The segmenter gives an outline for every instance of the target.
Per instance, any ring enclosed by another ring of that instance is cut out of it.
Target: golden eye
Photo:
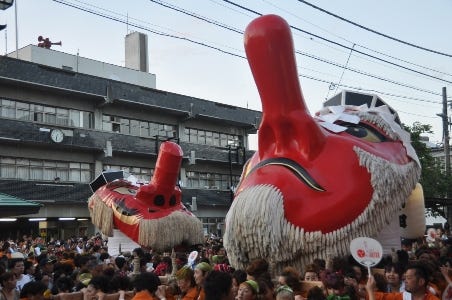
[[[371,142],[376,142],[374,143],[382,142],[386,140],[386,137],[382,134],[373,128],[368,126],[365,126],[361,124],[352,124],[346,123],[348,124],[340,124],[343,126],[347,127],[346,132],[349,134],[364,140]]]

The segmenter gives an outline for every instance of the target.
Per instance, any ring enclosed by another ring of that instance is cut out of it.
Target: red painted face
[[[183,153],[179,145],[171,142],[164,142],[161,146],[151,183],[140,186],[135,185],[126,180],[117,180],[109,183],[98,189],[90,199],[89,206],[93,222],[104,234],[111,235],[112,225],[117,228],[139,244],[145,246],[150,246],[156,249],[166,250],[183,242],[194,244],[202,240],[202,224],[194,215],[185,208],[181,201],[181,189],[176,185]],[[182,225],[190,233],[188,239],[186,234],[177,230]],[[166,239],[164,234],[169,235]]]
[[[360,120],[356,125],[339,120],[334,124],[346,127],[345,131],[337,133],[328,130],[321,126],[322,122],[310,115],[300,89],[289,25],[279,17],[270,15],[258,18],[249,25],[245,33],[245,47],[249,63],[262,101],[263,115],[259,131],[258,150],[245,167],[233,204],[227,218],[225,243],[234,263],[239,265],[255,257],[273,257],[275,264],[279,261],[296,265],[303,262],[300,256],[304,254],[309,262],[309,253],[319,255],[321,251],[333,253],[344,252],[348,250],[343,241],[361,235],[372,235],[384,225],[390,211],[394,214],[414,187],[419,174],[419,168],[408,155],[405,147],[391,123],[386,123],[385,118],[376,112],[360,111],[356,108],[347,109],[344,113]],[[383,218],[370,226],[364,225],[375,213],[377,207],[382,209]],[[404,183],[408,186],[396,200],[390,198],[396,187]]]

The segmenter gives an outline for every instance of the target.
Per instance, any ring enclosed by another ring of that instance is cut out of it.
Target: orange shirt
[[[403,300],[403,293],[398,292],[392,293],[374,292],[375,298],[375,300]],[[438,300],[440,299],[436,296],[430,293],[426,293],[424,300]]]
[[[134,296],[131,300],[153,300],[157,299],[146,290],[141,290],[143,291],[136,292]]]
[[[159,298],[151,294],[150,294],[148,290],[142,290],[144,291],[136,292],[134,296],[131,300],[159,300]],[[168,293],[166,293],[165,298],[168,300],[174,300],[174,296],[173,296]]]
[[[198,296],[197,300],[205,300],[205,293],[203,288],[201,288],[199,292],[199,296]]]
[[[183,297],[181,300],[197,300],[198,298],[199,293],[197,287],[191,287]]]

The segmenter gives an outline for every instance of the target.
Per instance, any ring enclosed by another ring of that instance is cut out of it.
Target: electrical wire
[[[426,73],[404,66],[384,59],[378,57],[355,49],[355,52],[375,59],[384,62],[415,73],[428,77],[447,83],[452,84],[452,81],[446,80],[436,76],[430,75]],[[350,47],[323,37],[319,35],[306,31],[294,26],[290,25],[290,28],[304,33],[336,45],[349,50],[353,49]],[[257,15],[262,16],[262,14],[256,11],[228,0],[223,0],[223,1],[235,6],[236,6],[249,12],[255,13]]]
[[[399,39],[388,35],[367,27],[359,24],[350,20],[335,14],[331,12],[319,7],[304,0],[298,0],[298,2],[305,4],[311,7],[336,18],[353,25],[365,30],[384,37],[389,39],[409,46],[429,52],[440,55],[448,57],[452,57],[452,54],[445,53],[427,48],[408,42]]]
[[[225,54],[231,55],[239,58],[246,59],[244,56],[229,52],[202,42],[198,42],[193,40],[182,37],[180,37],[165,33],[150,29],[133,23],[129,23],[131,26],[156,34],[167,37],[179,39],[183,40],[213,49]],[[424,102],[432,103],[437,104],[441,104],[441,102],[437,102],[424,99],[392,94],[372,89],[365,89],[347,85],[343,84],[338,84],[345,88],[361,91],[371,92],[389,96],[407,99]],[[63,0],[52,0],[52,1],[86,12],[114,21],[126,24],[126,21],[122,20],[119,18],[114,17],[85,8],[69,3]],[[330,84],[331,82],[311,76],[307,75],[298,75],[301,77],[309,79],[316,81]]]
[[[118,22],[125,24],[127,24],[140,29],[159,35],[173,38],[186,41],[218,51],[227,54],[241,58],[245,58],[244,56],[228,51],[222,49],[217,47],[200,42],[184,37],[177,36],[175,35],[162,32],[150,29],[137,24],[131,23],[128,22],[115,17],[110,16],[85,8],[77,6],[71,3],[69,3],[63,0],[52,0],[52,1],[74,8],[99,16]]]
[[[352,68],[347,68],[348,60],[345,66],[313,55],[308,53],[299,51],[295,51],[296,53],[312,59],[320,61],[343,69],[343,70],[347,69],[353,72],[369,77],[391,83],[408,88],[427,93],[434,95],[441,95],[440,93],[423,89],[399,82],[366,72]],[[219,22],[194,13],[176,6],[166,3],[160,0],[148,0],[154,3],[174,10],[182,13],[196,18],[203,21],[211,24],[243,35],[243,31],[239,30],[223,24]],[[349,59],[354,48],[350,48],[350,52]]]
[[[452,74],[442,71],[423,65],[418,64],[410,61],[405,60],[401,58],[397,57],[391,55],[365,46],[359,43],[351,41],[343,37],[324,28],[318,25],[308,21],[302,18],[288,10],[282,8],[267,0],[260,0],[296,18],[305,22],[310,25],[317,28],[322,31],[343,40],[344,41],[356,46],[389,58],[427,70],[440,74],[448,76],[452,76]],[[313,41],[317,42],[317,40],[311,39]],[[320,43],[324,46],[326,44]],[[209,0],[212,1],[214,0]],[[352,55],[355,56],[357,55]]]

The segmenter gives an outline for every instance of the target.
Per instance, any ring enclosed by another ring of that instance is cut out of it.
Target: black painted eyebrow
[[[290,170],[297,177],[311,188],[318,191],[325,191],[325,189],[318,184],[304,168],[294,161],[290,159],[286,158],[271,158],[260,162],[254,166],[247,176],[256,170],[262,167],[269,165],[276,165],[284,167]]]

